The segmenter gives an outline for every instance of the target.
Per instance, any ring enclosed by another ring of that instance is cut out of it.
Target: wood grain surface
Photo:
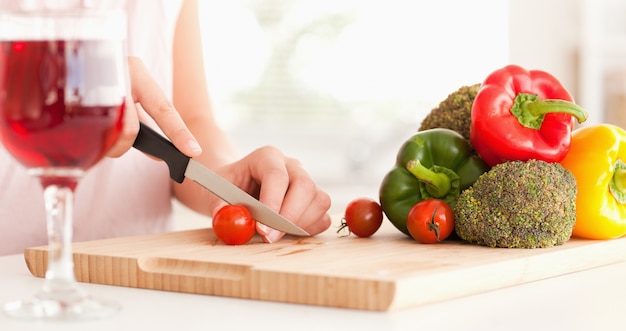
[[[599,241],[573,239],[561,246],[537,249],[509,249],[484,247],[453,241],[430,245],[418,244],[385,222],[382,229],[371,238],[339,237],[332,228],[317,237],[285,237],[277,243],[266,244],[256,237],[249,244],[238,246],[227,246],[218,241],[210,228],[76,243],[73,246],[76,277],[83,282],[170,291],[365,310],[388,311],[469,295],[546,278],[626,260],[626,239]],[[25,259],[31,273],[38,277],[44,277],[47,263],[47,247],[35,247],[25,250]]]

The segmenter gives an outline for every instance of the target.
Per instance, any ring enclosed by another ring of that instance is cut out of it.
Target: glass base
[[[90,320],[104,318],[110,316],[120,310],[121,306],[114,302],[96,300],[90,297],[84,296],[67,301],[50,298],[44,294],[30,299],[20,300],[6,303],[3,308],[5,314],[10,317],[18,319],[33,320]]]

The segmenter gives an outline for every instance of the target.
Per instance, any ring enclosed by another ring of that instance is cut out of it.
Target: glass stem
[[[49,251],[48,252],[48,266],[45,279],[44,292],[54,297],[55,295],[66,296],[68,292],[74,291],[76,287],[76,279],[74,273],[74,266],[71,246],[72,244],[74,188],[76,183],[67,183],[67,178],[63,184],[50,184],[44,185],[44,197],[46,212]]]

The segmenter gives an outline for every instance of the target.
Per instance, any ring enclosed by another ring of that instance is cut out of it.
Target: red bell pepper
[[[560,162],[568,152],[571,141],[571,135],[576,119],[580,124],[587,119],[586,111],[574,103],[571,95],[553,75],[539,70],[527,70],[517,65],[508,65],[490,74],[482,84],[474,100],[471,115],[470,140],[479,156],[491,166],[507,161],[514,160],[526,161],[532,159],[542,160],[548,162]]]

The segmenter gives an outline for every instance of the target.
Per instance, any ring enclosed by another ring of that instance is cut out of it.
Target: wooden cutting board
[[[379,311],[394,310],[497,289],[626,260],[626,239],[595,241],[573,239],[561,246],[539,249],[508,249],[483,247],[454,241],[431,245],[418,244],[386,223],[372,238],[338,237],[333,227],[319,236],[303,238],[287,236],[277,243],[266,244],[256,237],[249,244],[238,246],[227,246],[217,240],[211,229],[204,229],[75,243],[73,247],[77,279],[82,282],[252,299]],[[35,276],[44,277],[48,255],[45,247],[36,247],[25,250],[25,258],[29,269]]]

